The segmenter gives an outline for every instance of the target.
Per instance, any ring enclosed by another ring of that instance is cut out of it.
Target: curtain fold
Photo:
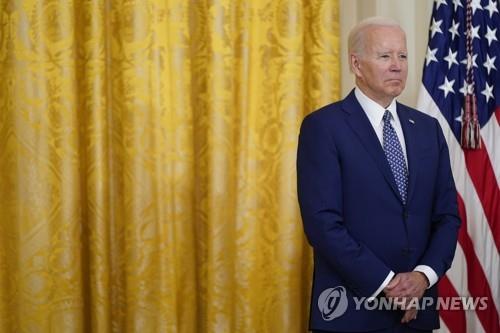
[[[302,229],[296,196],[295,155],[300,122],[305,114],[340,97],[338,1],[124,0],[117,1],[93,0],[1,0],[0,5],[0,332],[304,332],[307,327],[312,260]]]

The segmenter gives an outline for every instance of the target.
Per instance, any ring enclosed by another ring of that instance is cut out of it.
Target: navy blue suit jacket
[[[457,209],[457,195],[451,170],[447,145],[437,120],[414,109],[398,103],[397,112],[404,132],[409,172],[408,199],[407,205],[403,204],[383,149],[370,122],[352,91],[344,100],[326,106],[308,115],[303,121],[300,133],[297,160],[298,196],[305,233],[314,250],[314,272],[310,316],[310,329],[341,331],[365,331],[390,327],[401,320],[402,310],[368,310],[362,306],[358,311],[352,297],[369,297],[377,290],[392,269],[395,273],[412,271],[417,265],[429,265],[441,278],[452,264],[460,222]],[[341,285],[346,291],[348,303],[345,313],[334,319],[328,318],[318,303],[325,300],[319,298],[323,291]],[[409,326],[427,330],[437,328],[439,324],[438,311],[429,308],[419,311],[417,319],[410,322]],[[436,297],[437,291],[435,284],[424,296]]]

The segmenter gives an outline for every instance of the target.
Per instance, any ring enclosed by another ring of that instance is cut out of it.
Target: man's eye
[[[386,59],[389,58],[389,55],[381,55],[381,59],[382,58]]]
[[[400,57],[402,59],[407,59],[407,55],[405,54],[401,54]]]

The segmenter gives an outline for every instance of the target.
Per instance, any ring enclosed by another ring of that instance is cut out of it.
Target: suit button
[[[408,211],[405,210],[403,213],[403,217],[405,221],[408,219]]]

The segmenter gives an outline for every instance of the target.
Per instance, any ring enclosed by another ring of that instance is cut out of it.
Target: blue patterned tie
[[[404,204],[406,204],[408,183],[408,171],[400,142],[394,129],[390,122],[392,118],[391,113],[387,110],[386,110],[383,117],[384,124],[383,129],[383,147],[397,186]]]

